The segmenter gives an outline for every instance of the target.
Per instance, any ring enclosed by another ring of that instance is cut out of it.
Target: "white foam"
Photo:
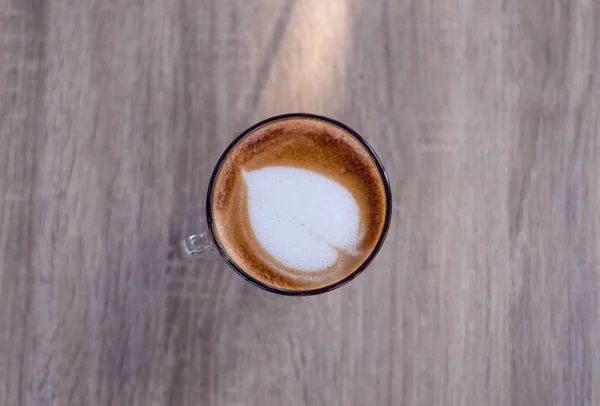
[[[322,269],[335,263],[339,255],[337,248],[352,252],[359,237],[359,208],[351,193],[340,184],[329,178],[312,171],[290,167],[272,166],[249,172],[242,171],[248,192],[248,211],[252,228],[259,242],[270,255],[286,266],[303,271],[312,271]]]

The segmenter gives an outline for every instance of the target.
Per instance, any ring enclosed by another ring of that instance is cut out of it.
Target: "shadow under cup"
[[[214,170],[210,180],[207,193],[206,208],[208,231],[213,242],[223,258],[234,271],[249,282],[263,289],[274,293],[291,296],[303,296],[314,295],[327,292],[342,286],[349,282],[363,272],[378,253],[385,239],[390,224],[392,199],[391,191],[388,177],[380,160],[372,148],[356,131],[337,121],[327,117],[305,113],[293,113],[273,117],[260,122],[247,129],[234,140],[222,154]],[[319,120],[339,128],[350,135],[364,147],[371,157],[381,177],[385,193],[385,217],[382,230],[376,243],[370,253],[357,269],[341,279],[335,281],[328,285],[309,290],[289,290],[268,284],[255,278],[236,263],[228,253],[219,239],[216,230],[212,211],[213,203],[212,198],[217,176],[229,154],[241,140],[261,127],[285,119],[308,119]]]

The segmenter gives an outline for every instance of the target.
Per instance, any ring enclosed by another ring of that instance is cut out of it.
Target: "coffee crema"
[[[335,284],[350,275],[360,267],[374,250],[384,230],[387,205],[385,183],[373,156],[351,133],[329,122],[311,117],[291,117],[270,122],[253,130],[236,143],[228,153],[217,170],[210,196],[213,235],[236,265],[253,278],[273,288],[294,291],[312,290]]]

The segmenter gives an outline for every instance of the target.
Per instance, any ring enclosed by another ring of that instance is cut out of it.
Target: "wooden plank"
[[[313,0],[43,1],[0,0],[0,327],[0,404],[5,405],[399,405],[600,405],[600,117],[600,35],[595,28],[600,20],[600,4],[585,0],[453,0],[364,0],[325,2]],[[215,252],[185,266],[173,260],[173,247],[181,237],[204,229],[204,200],[210,174],[221,152],[236,135],[261,118],[292,111],[318,112],[348,123],[372,143],[389,172],[394,194],[393,222],[385,246],[371,268],[352,283],[334,292],[310,298],[281,297],[256,289],[231,272]]]

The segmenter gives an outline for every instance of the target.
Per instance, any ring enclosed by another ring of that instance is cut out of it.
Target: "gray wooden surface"
[[[0,0],[0,405],[138,405],[143,406],[246,405],[599,405],[600,396],[600,3],[594,0],[20,0]],[[204,228],[203,205],[209,175],[220,153],[234,136],[259,119],[293,110],[326,114],[353,126],[373,144],[390,173],[394,194],[393,223],[385,246],[372,267],[351,284],[330,294],[308,298],[279,297],[254,288],[230,271],[216,254],[209,254],[186,269],[170,262],[172,247],[181,237]]]

